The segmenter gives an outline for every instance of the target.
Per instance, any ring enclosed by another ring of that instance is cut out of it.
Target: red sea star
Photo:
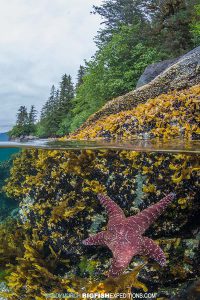
[[[138,255],[145,255],[157,261],[163,267],[166,263],[165,255],[161,248],[151,239],[143,236],[144,233],[149,227],[163,212],[168,205],[175,198],[175,193],[171,193],[157,203],[138,213],[137,215],[126,218],[121,208],[112,200],[107,196],[99,194],[98,197],[101,203],[105,208],[108,214],[109,218],[107,229],[107,231],[103,231],[88,238],[83,241],[83,245],[103,245],[109,247],[113,254],[113,260],[108,275],[109,276],[115,277],[121,274],[129,264],[133,256]]]

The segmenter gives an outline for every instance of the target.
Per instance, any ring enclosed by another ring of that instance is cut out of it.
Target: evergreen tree
[[[139,23],[139,22],[144,24],[149,21],[144,12],[144,4],[149,1],[139,0],[108,0],[103,2],[103,4],[99,6],[93,6],[93,14],[99,14],[103,18],[103,22],[104,28],[99,30],[97,35],[96,40],[97,45],[101,48],[105,43],[109,42],[112,37],[112,34],[116,33],[123,24],[128,26]]]
[[[55,102],[55,96],[56,90],[55,92],[55,88],[54,84],[51,88],[50,95],[48,99],[44,105],[42,109],[41,114],[40,120],[42,121],[42,120],[47,118],[52,112],[54,110]]]
[[[80,65],[77,76],[76,91],[77,91],[79,87],[80,87],[83,82],[83,78],[85,74],[85,70],[86,71],[84,66]]]
[[[28,128],[29,134],[35,135],[36,129],[36,128],[37,112],[34,105],[32,105],[30,109],[30,111],[28,115]]]
[[[60,103],[63,108],[69,108],[70,106],[70,102],[71,100],[74,96],[74,89],[71,76],[69,75],[64,74],[62,77],[62,79],[60,85]]]
[[[72,116],[72,112],[74,93],[74,87],[73,85],[71,76],[69,75],[64,74],[60,83],[59,101],[56,118],[57,118],[59,125],[59,130],[57,131],[57,135],[62,135],[68,133],[71,122]]]
[[[64,134],[68,132],[68,128],[72,114],[71,115],[72,104],[72,100],[74,97],[74,89],[71,76],[64,74],[62,77],[60,84],[60,89],[58,90],[55,89],[55,86],[52,86],[50,96],[45,104],[42,109],[41,115],[40,122],[38,126],[38,135],[43,137],[56,136]]]
[[[20,106],[20,107],[17,114],[17,118],[16,125],[20,126],[24,127],[22,126],[27,126],[28,124],[28,115],[27,108],[24,106]]]
[[[14,137],[19,137],[23,136],[28,135],[30,134],[29,117],[27,110],[28,109],[24,106],[20,106],[19,110],[18,110],[16,123],[15,125],[9,133],[9,136]]]
[[[146,40],[146,43],[150,46],[156,46],[158,50],[161,50],[166,53],[166,57],[175,57],[192,48],[193,44],[193,37],[191,31],[191,25],[193,21],[194,10],[195,5],[199,4],[199,0],[145,0],[147,1],[139,0],[105,0],[101,6],[94,6],[94,12],[92,13],[99,14],[103,19],[104,28],[100,29],[96,38],[97,43],[100,48],[111,40],[113,34],[120,31],[120,28],[124,25],[128,26],[133,25],[140,24],[141,27],[139,39]]]
[[[58,103],[59,102],[60,92],[58,88],[55,93],[55,103]]]
[[[59,128],[59,124],[57,118],[57,113],[59,101],[59,91],[56,91],[54,84],[51,88],[50,95],[48,99],[44,105],[42,109],[41,114],[40,121],[38,125],[38,135],[42,137],[56,136],[56,133]]]
[[[30,111],[28,117],[28,121],[30,125],[34,125],[36,123],[37,117],[37,112],[34,105],[31,105]]]
[[[161,49],[165,49],[169,54],[171,53],[174,57],[179,55],[189,50],[193,47],[192,35],[190,29],[193,17],[194,9],[194,4],[200,0],[167,0],[159,1],[151,0],[146,7],[146,12],[151,15],[154,40],[158,46],[161,45]]]
[[[56,90],[54,85],[51,87],[50,96],[48,100],[48,110],[49,112],[53,112],[55,108],[56,104]]]
[[[64,74],[60,83],[59,104],[58,102],[57,117],[60,124],[62,121],[71,110],[72,108],[72,100],[74,97],[74,87],[73,85],[71,76],[69,75]]]

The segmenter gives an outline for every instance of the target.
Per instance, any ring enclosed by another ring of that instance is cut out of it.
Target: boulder
[[[157,77],[159,75],[162,73],[171,66],[176,63],[179,62],[187,57],[193,55],[191,54],[196,53],[197,48],[194,49],[188,53],[181,56],[177,58],[171,59],[166,60],[155,63],[148,66],[146,68],[144,72],[139,79],[137,84],[136,88],[138,88],[147,84]]]
[[[122,96],[120,96],[108,102],[97,112],[89,117],[87,121],[79,128],[77,132],[78,132],[103,116],[115,114],[121,111],[126,111],[131,109],[135,107],[141,103],[145,103],[148,99],[157,97],[161,94],[166,93],[173,90],[179,90],[190,87],[196,85],[200,82],[200,46],[199,46],[183,56],[170,66],[163,72],[154,79],[149,83],[130,92]]]
[[[166,60],[156,63],[152,64],[146,67],[145,71],[144,72],[139,79],[137,83],[136,89],[137,88],[138,88],[149,83],[150,82],[160,74],[168,68],[178,60],[179,59],[168,59],[170,60]]]

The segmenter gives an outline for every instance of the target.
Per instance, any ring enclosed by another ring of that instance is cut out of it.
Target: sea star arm
[[[144,244],[142,252],[140,254],[146,255],[147,256],[153,259],[158,262],[161,266],[165,266],[166,264],[166,258],[164,253],[160,247],[151,239],[144,236],[143,241]]]
[[[111,277],[116,277],[118,276],[126,269],[130,262],[133,256],[134,255],[130,254],[125,256],[122,255],[117,257],[113,257],[112,261],[111,266],[108,273],[108,277],[113,276]]]
[[[84,242],[81,242],[85,245],[105,245],[105,241],[106,231],[103,231],[98,233],[94,235],[93,235],[88,238],[82,241]]]
[[[98,198],[103,207],[105,208],[107,213],[108,213],[109,219],[115,218],[118,217],[125,217],[125,216],[121,208],[109,197],[105,195],[99,194],[98,193]]]
[[[149,227],[152,223],[153,224],[156,219],[163,213],[166,208],[171,202],[174,199],[175,195],[174,193],[171,193],[169,194],[157,203],[152,205],[146,209],[139,213],[135,216],[131,217],[128,218],[128,224],[134,227],[137,232],[141,234],[145,232]]]

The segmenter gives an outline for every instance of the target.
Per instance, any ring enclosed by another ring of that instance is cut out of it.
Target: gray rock
[[[156,63],[152,64],[148,66],[147,66],[144,72],[139,79],[137,83],[136,89],[144,85],[149,83],[150,82],[155,78],[169,67],[176,62],[177,62],[178,59],[177,58],[175,59],[166,60]]]
[[[171,66],[176,63],[179,62],[184,59],[191,56],[193,54],[197,52],[198,47],[183,55],[177,58],[166,60],[156,63],[147,66],[144,72],[139,79],[137,84],[136,88],[138,88],[149,83],[159,75],[162,73]]]
[[[39,138],[35,136],[29,135],[25,136],[21,136],[16,138],[11,137],[9,140],[10,141],[19,143],[22,142],[26,142],[38,140]]]

